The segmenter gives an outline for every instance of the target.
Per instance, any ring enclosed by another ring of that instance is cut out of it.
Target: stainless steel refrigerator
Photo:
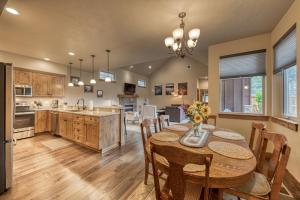
[[[14,99],[13,92],[13,70],[11,64],[1,63],[0,61],[0,157],[0,194],[4,192],[11,187],[12,181],[13,163],[12,159],[13,151],[12,137],[13,133],[13,117],[14,119],[13,110]]]

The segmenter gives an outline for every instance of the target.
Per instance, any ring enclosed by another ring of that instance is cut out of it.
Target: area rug
[[[70,142],[61,138],[55,138],[57,139],[52,139],[45,141],[41,142],[41,144],[47,147],[52,150],[57,150],[68,146],[72,144],[72,142]]]

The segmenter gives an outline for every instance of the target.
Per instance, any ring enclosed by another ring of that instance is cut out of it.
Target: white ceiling
[[[0,20],[0,50],[42,59],[48,57],[51,61],[63,64],[73,61],[78,66],[78,58],[84,58],[84,67],[89,71],[91,60],[89,54],[96,54],[96,63],[98,68],[106,69],[106,56],[105,49],[111,49],[111,67],[121,67],[144,63],[142,66],[148,67],[150,61],[158,61],[156,65],[162,64],[159,60],[169,57],[168,51],[164,46],[164,38],[171,34],[172,30],[179,26],[178,12],[187,11],[186,24],[187,29],[198,27],[202,30],[198,45],[193,55],[195,59],[207,65],[207,49],[209,45],[271,31],[290,6],[294,0],[183,0],[73,0],[9,0],[6,6],[15,8],[21,13],[18,17],[3,11]],[[73,50],[76,54],[73,58],[66,53]]]

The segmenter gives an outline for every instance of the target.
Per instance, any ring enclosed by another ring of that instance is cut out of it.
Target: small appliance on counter
[[[29,105],[27,103],[23,102],[24,103],[16,103],[15,105],[14,124],[14,139],[21,139],[30,137],[34,136],[34,130],[35,114],[34,110],[31,110]]]
[[[52,100],[51,107],[54,108],[58,108],[59,106],[59,101],[57,98],[56,100]]]

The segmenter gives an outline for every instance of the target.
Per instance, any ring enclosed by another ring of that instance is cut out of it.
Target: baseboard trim
[[[286,171],[283,182],[284,184],[290,192],[291,192],[295,199],[300,199],[300,182],[288,171],[290,170],[286,170]]]

